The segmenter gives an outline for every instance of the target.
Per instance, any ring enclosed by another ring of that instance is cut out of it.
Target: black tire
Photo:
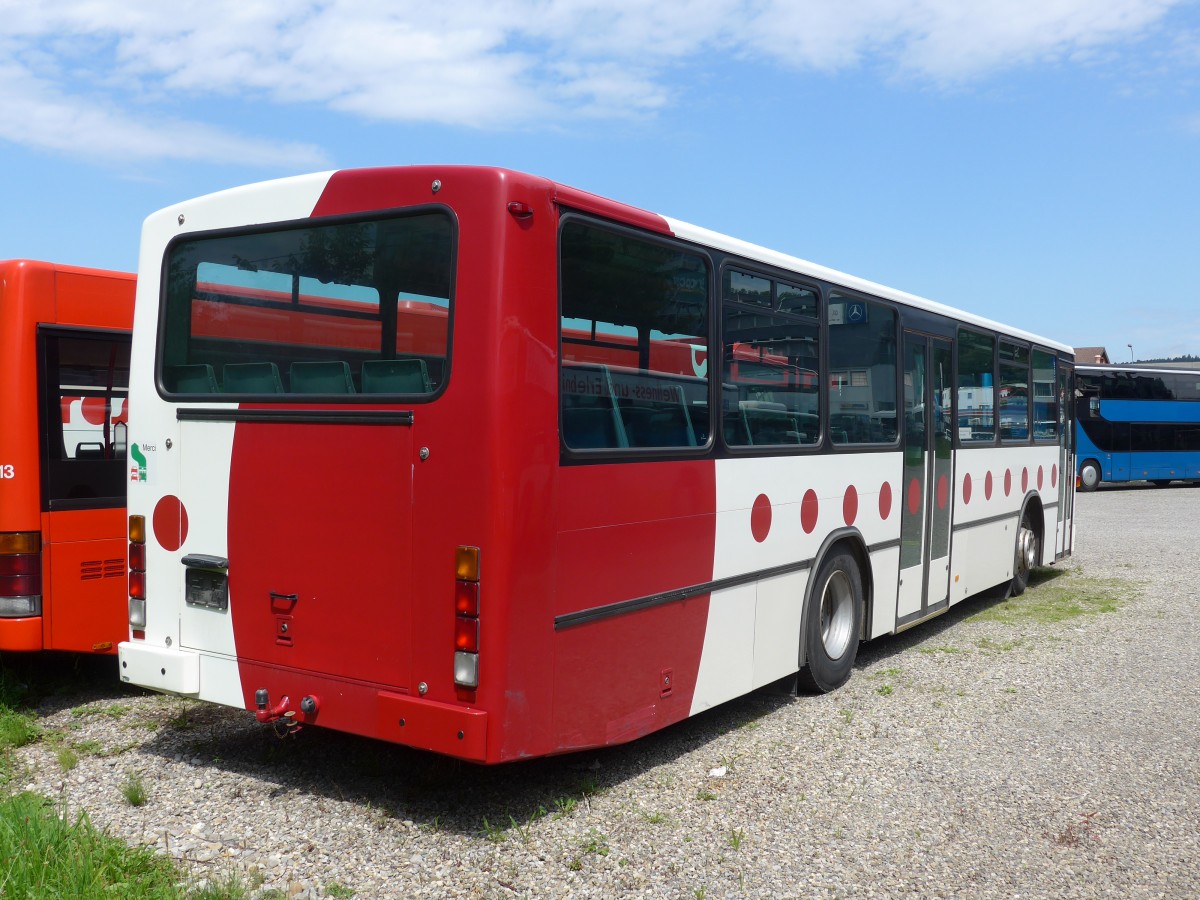
[[[1097,462],[1089,459],[1082,463],[1079,469],[1079,490],[1082,492],[1091,492],[1097,489],[1101,481],[1101,470]]]
[[[1022,513],[1017,535],[1014,556],[1013,576],[1008,593],[1009,597],[1018,596],[1024,592],[1029,582],[1030,574],[1038,559],[1038,541],[1036,533],[1032,528],[1029,512]]]
[[[848,550],[836,550],[824,559],[811,584],[802,637],[805,663],[799,674],[799,686],[808,692],[827,693],[843,685],[849,678],[856,656],[861,633],[863,598],[862,578],[856,558]]]

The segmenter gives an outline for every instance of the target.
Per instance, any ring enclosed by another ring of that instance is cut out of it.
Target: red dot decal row
[[[755,541],[762,544],[769,535],[773,520],[773,508],[769,496],[759,493],[751,508],[751,531]],[[800,507],[800,523],[805,534],[810,534],[815,530],[819,512],[819,500],[815,491],[810,488],[805,492]],[[857,487],[852,484],[845,489],[842,504],[842,517],[847,526],[853,525],[859,515],[859,499]],[[921,478],[912,478],[905,488],[905,501],[909,514],[916,515],[921,509],[923,486]],[[886,521],[892,513],[893,491],[890,482],[883,482],[878,493],[878,510],[880,519]],[[936,482],[935,501],[939,509],[944,509],[950,501],[950,485],[947,476],[941,474]],[[962,482],[962,497],[964,505],[969,504],[974,496],[974,483],[970,473],[965,473]],[[991,500],[994,483],[993,472],[989,471],[984,475],[983,492],[985,500]],[[1005,469],[1003,479],[1005,497],[1012,495],[1013,471]],[[1022,490],[1027,492],[1031,471],[1026,467],[1020,471]],[[1037,487],[1041,491],[1045,478],[1044,467],[1038,465],[1035,476]],[[1052,465],[1049,472],[1050,487],[1056,487],[1058,478],[1057,465]],[[186,512],[183,512],[183,522],[186,523]]]

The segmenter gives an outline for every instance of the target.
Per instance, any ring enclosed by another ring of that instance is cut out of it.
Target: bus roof
[[[455,174],[482,179],[514,180],[527,186],[539,185],[545,188],[559,205],[608,218],[626,224],[655,231],[740,256],[767,265],[830,282],[845,288],[955,319],[965,324],[993,331],[1072,355],[1074,351],[1070,345],[915,295],[879,284],[717,232],[645,210],[541,177],[497,167],[449,165],[445,166],[420,165],[327,171],[238,187],[209,196],[233,195],[254,204],[256,215],[246,221],[271,222],[273,189],[289,186],[301,191],[317,189],[319,197],[311,213],[315,216],[323,215],[327,209],[323,187],[339,182],[359,182],[411,173],[421,173],[443,178]],[[375,199],[379,194],[353,191],[357,197]],[[149,218],[169,213],[165,208]]]

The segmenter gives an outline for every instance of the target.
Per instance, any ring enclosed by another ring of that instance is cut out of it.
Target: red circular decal
[[[858,507],[858,495],[855,487],[852,485],[846,489],[843,502],[843,511],[844,519],[847,525],[852,525],[857,517]]]
[[[936,502],[939,509],[944,509],[947,503],[949,493],[948,480],[944,474],[938,478],[936,489]]]
[[[806,534],[812,533],[816,526],[819,508],[819,504],[817,496],[814,490],[808,489],[804,495],[801,506],[801,524],[803,529]]]
[[[1029,483],[1029,471],[1027,467],[1023,467],[1021,479],[1021,488],[1022,492],[1027,492]]]
[[[1057,467],[1055,463],[1051,468],[1050,479],[1051,488],[1056,487],[1057,475]]]
[[[916,515],[920,509],[921,497],[921,485],[919,479],[914,478],[908,483],[907,498],[907,505],[910,514]]]
[[[972,480],[970,474],[968,473],[964,475],[962,491],[964,504],[969,504],[972,492]]]
[[[180,500],[172,495],[166,495],[159,500],[154,509],[152,520],[154,535],[159,544],[167,551],[176,551],[186,539],[188,528],[188,520],[186,510]]]
[[[881,520],[886,520],[890,514],[892,502],[892,490],[889,482],[884,482],[880,489],[879,498],[879,512]]]
[[[772,520],[772,507],[769,499],[765,494],[761,494],[754,500],[751,516],[751,526],[753,537],[757,542],[762,543],[769,534]]]
[[[1037,486],[1040,491],[1042,489],[1043,481],[1043,467],[1039,466],[1037,470],[1036,481]]]
[[[101,397],[85,397],[82,401],[82,413],[84,420],[88,423],[93,425],[102,426],[105,422],[105,400]]]
[[[1012,483],[1012,479],[1011,470],[1006,469],[1004,477],[1004,491],[1006,497],[1011,493]]]
[[[993,478],[992,474],[989,470],[985,475],[984,490],[985,500],[990,500],[993,489]]]

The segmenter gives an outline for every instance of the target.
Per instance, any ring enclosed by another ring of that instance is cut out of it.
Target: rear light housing
[[[456,686],[474,691],[479,685],[478,669],[480,638],[479,614],[480,608],[480,552],[478,547],[458,546],[455,555],[455,579],[454,602],[455,610],[454,651],[454,678]]]
[[[128,559],[129,570],[128,577],[128,620],[135,637],[143,636],[146,625],[146,575],[145,517],[140,515],[131,515],[128,519],[128,534],[129,538]]]
[[[42,571],[41,536],[39,532],[9,532],[0,534],[0,618],[20,618],[42,615]]]

